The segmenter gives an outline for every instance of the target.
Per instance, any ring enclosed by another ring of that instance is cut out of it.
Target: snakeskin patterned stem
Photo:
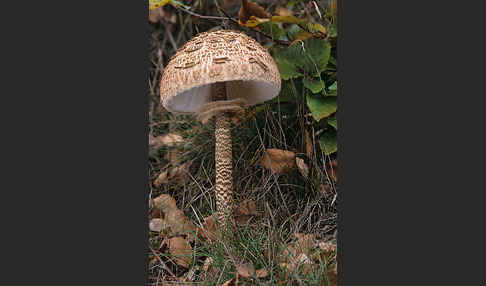
[[[232,214],[234,205],[233,198],[232,158],[231,121],[227,113],[222,113],[216,117],[215,124],[215,135],[216,139],[215,150],[216,174],[216,195],[217,219],[220,225],[224,225]],[[224,83],[220,83],[214,84],[213,96],[213,100],[222,100],[226,99],[226,88]]]

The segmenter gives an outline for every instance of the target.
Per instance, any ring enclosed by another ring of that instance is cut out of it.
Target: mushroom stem
[[[232,157],[231,121],[230,116],[226,113],[220,113],[215,120],[215,135],[216,141],[215,145],[216,179],[216,195],[217,219],[220,225],[224,225],[233,211],[234,204],[233,199]],[[227,100],[226,87],[224,82],[214,84],[213,100]]]

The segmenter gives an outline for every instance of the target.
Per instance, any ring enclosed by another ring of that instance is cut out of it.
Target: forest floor
[[[337,235],[337,155],[326,156],[321,150],[305,101],[290,105],[274,100],[268,103],[248,108],[241,122],[232,126],[234,199],[238,207],[236,213],[236,226],[224,230],[216,225],[212,217],[215,210],[215,150],[214,126],[200,124],[193,115],[176,115],[165,110],[160,103],[159,83],[163,69],[177,49],[196,34],[223,24],[242,31],[237,25],[216,19],[206,19],[192,15],[180,9],[167,6],[150,13],[149,82],[149,172],[150,200],[149,268],[149,285],[337,285],[336,239]],[[220,15],[211,1],[200,2],[198,12],[202,15]],[[237,18],[238,6],[230,4],[240,1],[223,1],[228,15]],[[243,30],[263,44],[270,41],[258,33]]]

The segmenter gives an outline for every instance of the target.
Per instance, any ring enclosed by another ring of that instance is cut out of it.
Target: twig
[[[202,19],[226,20],[230,20],[234,23],[239,25],[239,22],[235,19],[228,15],[226,11],[225,11],[218,5],[217,7],[219,11],[221,11],[225,16],[226,17],[214,16],[209,16],[201,15],[197,13],[193,12],[181,7],[176,7],[176,8],[189,14],[193,16],[198,17]],[[247,31],[250,31],[248,30],[254,31],[269,39],[270,39],[278,44],[288,46],[290,45],[290,42],[277,39],[275,39],[271,36],[264,33],[258,30],[254,29],[250,29],[246,27],[242,27]]]
[[[225,17],[213,16],[209,16],[201,15],[197,13],[193,12],[181,7],[177,6],[176,7],[176,8],[185,12],[193,16],[195,16],[204,19],[209,19],[222,20],[226,20],[226,18]]]

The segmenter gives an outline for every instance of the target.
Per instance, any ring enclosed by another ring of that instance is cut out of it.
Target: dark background
[[[4,7],[2,105],[2,206],[4,264],[2,285],[144,285],[147,278],[147,105],[147,29],[148,3],[133,1],[95,2],[17,3],[17,7]],[[481,96],[481,85],[473,86],[471,80],[480,79],[481,73],[468,73],[470,66],[481,68],[481,33],[468,32],[475,27],[481,27],[481,10],[455,1],[448,6],[442,2],[399,2],[339,1],[340,90],[339,113],[339,178],[341,193],[339,200],[339,264],[340,284],[395,285],[437,284],[480,285],[471,274],[483,264],[470,261],[467,256],[482,252],[471,244],[480,240],[481,218],[482,200],[470,196],[482,192],[481,181],[481,167],[470,168],[483,157],[474,150],[482,150],[481,128],[472,124],[481,121],[481,105],[470,101]]]

